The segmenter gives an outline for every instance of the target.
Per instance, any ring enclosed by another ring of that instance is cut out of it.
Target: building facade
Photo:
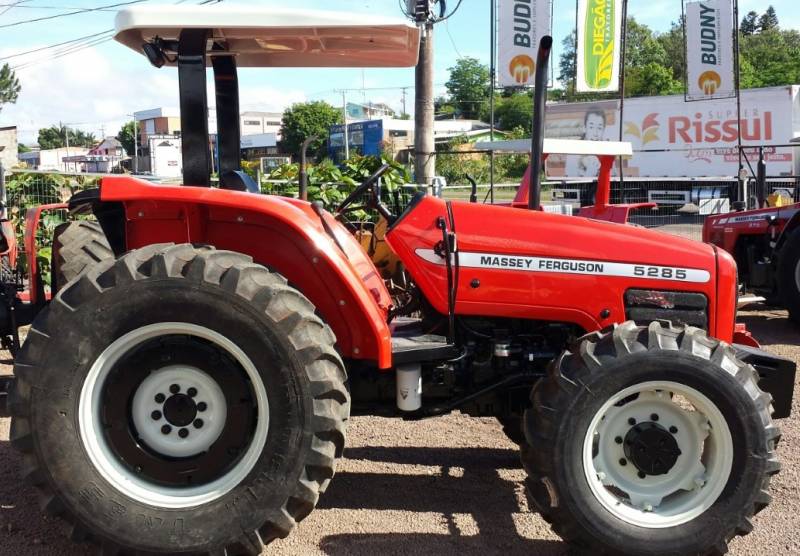
[[[10,168],[18,164],[18,149],[17,128],[14,126],[10,126],[6,127],[0,127],[0,164],[2,164],[4,168]]]

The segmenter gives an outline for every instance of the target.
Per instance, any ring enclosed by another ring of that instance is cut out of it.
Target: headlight
[[[704,294],[696,293],[650,290],[633,289],[626,291],[625,298],[626,318],[638,322],[646,323],[658,320],[668,320],[675,324],[681,324],[695,326],[704,329],[708,329],[708,299]]]

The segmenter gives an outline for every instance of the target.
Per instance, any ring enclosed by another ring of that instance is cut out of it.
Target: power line
[[[110,33],[114,31],[112,28],[104,31],[55,44],[27,51],[12,54],[4,57],[0,57],[0,61],[39,52],[82,41]]]
[[[49,56],[21,63],[11,69],[15,71],[25,69],[32,66],[60,58],[86,49],[103,43],[113,39],[114,28],[108,30],[48,46],[35,49],[26,52],[10,55],[4,58],[0,58],[2,60],[51,49],[66,45],[71,45],[66,48],[56,52]],[[197,5],[206,5],[212,3],[219,3],[224,0],[204,0]],[[134,2],[127,2],[111,6],[119,6],[144,2],[149,0],[137,0]],[[174,4],[182,4],[188,0],[179,0]],[[96,11],[102,9],[100,8],[85,11]]]
[[[86,13],[90,12],[101,11],[111,8],[141,3],[148,0],[131,0],[131,1],[107,5],[94,8],[87,8],[65,13],[31,19],[27,20],[23,20],[2,25],[0,25],[0,29],[12,27],[24,24],[37,22]]]
[[[20,5],[21,3],[31,1],[29,0],[21,0],[20,2],[12,3],[0,3],[0,7],[6,7],[10,8],[15,7],[26,9],[41,10],[85,10],[86,8],[75,6],[57,6],[35,5]],[[97,8],[97,11],[114,11],[109,8]],[[0,13],[1,16],[5,11]]]
[[[6,13],[15,7],[28,7],[26,6],[20,6],[20,5],[29,0],[21,0],[8,4],[1,4],[7,9],[4,9],[1,13],[0,11],[0,15],[2,15]]]

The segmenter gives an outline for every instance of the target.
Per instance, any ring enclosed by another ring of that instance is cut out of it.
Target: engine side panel
[[[724,283],[717,283],[717,256],[711,246],[669,235],[630,226],[526,210],[453,201],[452,208],[458,245],[459,272],[456,314],[535,319],[575,323],[589,332],[626,320],[624,297],[628,289],[703,293],[708,299],[709,333],[729,342],[732,338],[735,303],[735,267],[725,273]],[[436,252],[436,244],[442,241],[442,231],[436,227],[436,220],[447,215],[445,201],[429,197],[424,199],[387,234],[387,241],[400,256],[412,276],[438,312],[447,313],[447,272],[444,259]],[[718,288],[731,292],[718,301]],[[717,325],[717,314],[725,315],[725,322]],[[727,260],[721,265],[730,266],[731,262]],[[727,306],[721,311],[718,302]]]
[[[125,208],[126,248],[130,250],[151,244],[168,242],[205,244],[250,255],[255,261],[280,273],[312,301],[336,335],[338,349],[346,358],[375,360],[380,368],[391,368],[391,338],[386,319],[391,299],[378,272],[355,239],[331,215],[324,213],[329,229],[333,229],[337,242],[328,235],[308,203],[275,197],[255,195],[247,193],[204,188],[155,185],[129,177],[110,177],[102,179],[101,200],[122,202]]]

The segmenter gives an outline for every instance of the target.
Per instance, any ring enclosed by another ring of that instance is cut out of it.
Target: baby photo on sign
[[[615,101],[596,103],[577,103],[548,106],[546,129],[546,136],[551,138],[594,141],[603,141],[616,140],[617,105]],[[598,158],[594,156],[565,155],[549,157],[547,164],[547,176],[554,178],[596,178],[599,174],[600,166]]]
[[[596,106],[589,108],[585,114],[583,122],[584,131],[580,139],[590,141],[602,141],[607,140],[605,136],[606,126],[606,115],[604,110],[599,107]],[[565,175],[568,177],[597,177],[599,173],[600,167],[599,159],[595,156],[567,156],[565,166]]]

